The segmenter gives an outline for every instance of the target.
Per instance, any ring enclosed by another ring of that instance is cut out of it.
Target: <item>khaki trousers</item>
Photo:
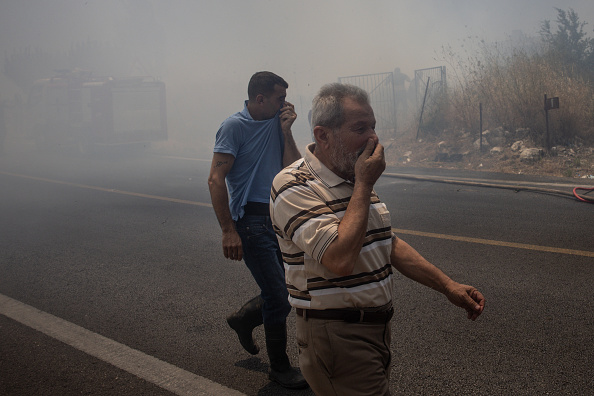
[[[299,347],[299,362],[300,368],[309,385],[317,396],[361,396],[366,395],[373,396],[390,395],[389,388],[389,380],[391,357],[391,327],[390,322],[385,324],[367,323],[350,323],[339,320],[329,320],[308,318],[307,320],[300,316],[296,316],[296,337]]]

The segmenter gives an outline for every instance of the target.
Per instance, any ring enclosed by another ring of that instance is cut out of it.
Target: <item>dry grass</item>
[[[515,46],[511,42],[504,45],[481,42],[465,44],[463,54],[455,53],[451,47],[444,47],[441,59],[447,66],[448,90],[425,109],[419,142],[416,138],[418,115],[410,120],[406,130],[380,135],[387,149],[387,160],[389,165],[469,169],[507,173],[557,176],[575,178],[594,175],[594,84],[577,73],[573,73],[562,60],[543,56],[543,51],[533,46]],[[559,97],[560,108],[548,111],[551,150],[533,162],[522,161],[518,150],[512,150],[512,144],[520,139],[526,148],[547,148],[544,96]],[[482,108],[482,131],[502,128],[505,134],[494,138],[481,154],[475,145],[480,127],[479,103]],[[490,152],[490,147],[499,147],[499,152]]]
[[[541,140],[536,142],[544,147],[545,141],[541,138],[545,135],[546,127],[544,112],[544,93],[551,97],[559,97],[560,109],[548,111],[552,145],[572,143],[576,137],[590,144],[594,144],[594,85],[577,74],[568,74],[566,69],[542,56],[536,51],[528,51],[520,47],[510,47],[494,46],[480,43],[463,57],[450,50],[444,50],[443,60],[448,66],[449,88],[441,106],[437,110],[445,121],[439,128],[464,128],[468,130],[479,130],[479,103],[483,106],[483,129],[504,126],[509,129],[528,128]]]
[[[391,139],[383,142],[386,147],[386,156],[388,165],[399,167],[411,167],[460,169],[506,173],[562,177],[569,178],[581,178],[590,175],[594,175],[594,148],[582,146],[570,148],[560,147],[557,152],[553,151],[534,162],[522,162],[518,152],[513,152],[510,146],[503,147],[501,152],[491,154],[488,150],[481,154],[474,145],[472,137],[461,133],[455,140],[455,144],[449,145],[449,150],[461,154],[461,159],[457,161],[440,160],[437,155],[444,150],[438,144],[446,140],[441,140],[442,136],[425,139],[420,142],[411,137],[402,137],[398,139]]]

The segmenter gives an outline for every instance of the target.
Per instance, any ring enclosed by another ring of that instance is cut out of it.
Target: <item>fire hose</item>
[[[577,187],[573,189],[573,193],[575,197],[579,200],[583,202],[592,203],[594,203],[594,196],[585,196],[593,191],[594,191],[594,188]],[[577,192],[580,191],[587,191],[583,193],[581,193]]]
[[[522,186],[509,184],[487,183],[470,181],[466,180],[446,179],[437,177],[425,176],[418,176],[406,174],[390,173],[384,173],[383,176],[420,181],[427,181],[443,183],[492,188],[506,189],[518,192],[523,191],[530,191],[565,196],[576,198],[581,202],[594,203],[594,196],[586,196],[594,190],[594,187],[575,187],[572,192],[568,192],[559,190],[536,187]],[[583,193],[580,191],[587,191]]]

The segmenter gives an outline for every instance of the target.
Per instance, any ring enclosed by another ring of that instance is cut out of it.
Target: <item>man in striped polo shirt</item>
[[[385,169],[383,148],[375,132],[375,118],[366,92],[356,86],[334,83],[323,87],[313,101],[312,124],[315,142],[308,146],[304,157],[283,170],[274,179],[271,195],[271,216],[283,255],[290,303],[297,311],[296,334],[300,348],[299,361],[302,372],[314,392],[319,395],[389,395],[388,385],[391,355],[390,351],[391,333],[390,321],[393,312],[394,268],[409,278],[445,294],[452,303],[467,310],[469,319],[475,320],[483,311],[485,300],[481,293],[473,287],[455,282],[421,256],[416,250],[393,234],[388,210],[375,193],[372,187]]]

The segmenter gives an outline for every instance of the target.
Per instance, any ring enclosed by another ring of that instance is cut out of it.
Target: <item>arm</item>
[[[298,149],[292,134],[291,128],[297,116],[294,110],[294,106],[288,102],[285,102],[285,106],[281,110],[280,118],[282,131],[284,136],[284,141],[283,168],[289,165],[300,158],[302,157]]]
[[[467,311],[469,319],[474,320],[482,313],[485,304],[485,300],[482,294],[474,287],[457,283],[450,278],[439,269],[422,257],[415,249],[399,238],[394,238],[392,245],[391,260],[392,266],[407,277],[436,290],[443,294],[455,305],[463,308]]]
[[[383,147],[379,144],[375,147],[374,141],[370,138],[364,151],[359,158],[355,166],[355,182],[354,189],[344,216],[338,227],[338,235],[327,248],[322,258],[322,264],[335,274],[343,276],[352,274],[356,262],[360,253],[366,234],[368,222],[370,200],[373,186],[385,168],[385,162],[383,152]]]
[[[222,239],[223,251],[225,258],[240,261],[243,255],[241,240],[237,232],[229,209],[228,192],[225,179],[230,170],[233,165],[235,159],[232,154],[214,153],[211,166],[208,182],[212,205],[222,230]]]

